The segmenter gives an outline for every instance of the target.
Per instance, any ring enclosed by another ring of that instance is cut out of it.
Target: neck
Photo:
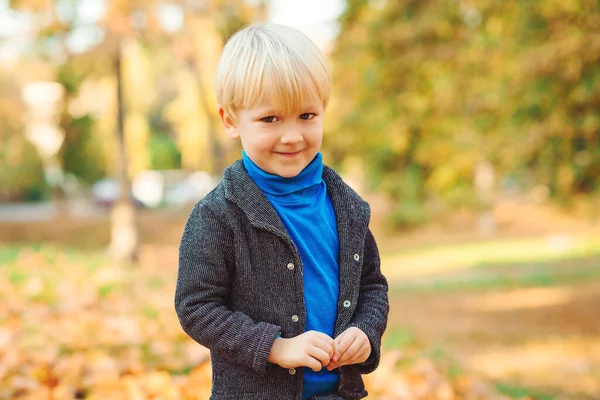
[[[312,161],[295,177],[285,178],[272,174],[266,172],[259,167],[243,151],[243,163],[249,175],[264,193],[276,196],[284,196],[292,194],[305,194],[311,191],[310,189],[323,182],[322,175],[323,166],[321,153],[318,153]]]

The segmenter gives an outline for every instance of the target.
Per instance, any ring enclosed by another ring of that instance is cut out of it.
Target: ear
[[[234,120],[223,108],[219,106],[218,113],[221,121],[225,129],[227,135],[232,139],[239,139],[239,133],[235,124]]]

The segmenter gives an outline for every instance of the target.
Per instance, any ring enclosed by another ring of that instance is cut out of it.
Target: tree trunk
[[[132,198],[130,192],[130,183],[128,173],[128,161],[125,143],[124,132],[124,116],[123,89],[121,65],[121,49],[119,44],[115,53],[114,64],[117,86],[117,138],[119,153],[118,161],[119,167],[118,175],[120,186],[120,198],[111,210],[111,235],[110,252],[112,256],[117,262],[126,263],[136,262],[138,257],[138,235],[135,218],[135,210]]]
[[[493,166],[486,158],[478,162],[475,167],[474,181],[475,191],[476,192],[479,212],[477,227],[480,235],[486,237],[493,237],[496,233],[496,224],[492,214],[492,210],[494,201],[495,171]]]
[[[202,110],[208,121],[208,125],[210,148],[212,153],[211,157],[212,165],[212,174],[216,176],[221,176],[225,168],[224,149],[217,135],[216,125],[213,117],[214,111],[211,109],[206,97],[207,95],[206,91],[195,56],[190,56],[188,59],[188,64],[192,70],[198,86],[199,100]]]

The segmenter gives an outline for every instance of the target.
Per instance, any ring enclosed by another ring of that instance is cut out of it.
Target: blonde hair
[[[255,24],[246,27],[234,34],[225,45],[216,73],[216,89],[217,103],[229,114],[235,118],[237,110],[255,107],[265,99],[272,102],[277,109],[289,113],[299,111],[304,101],[315,98],[321,100],[325,109],[331,94],[331,76],[325,58],[318,48],[306,35],[291,27],[275,24]]]

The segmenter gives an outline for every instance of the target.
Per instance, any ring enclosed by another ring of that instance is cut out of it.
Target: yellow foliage
[[[132,176],[140,172],[148,169],[149,165],[149,157],[147,149],[147,145],[149,136],[149,128],[147,119],[143,114],[135,112],[131,112],[126,114],[124,125],[125,141],[129,159],[129,174]]]

